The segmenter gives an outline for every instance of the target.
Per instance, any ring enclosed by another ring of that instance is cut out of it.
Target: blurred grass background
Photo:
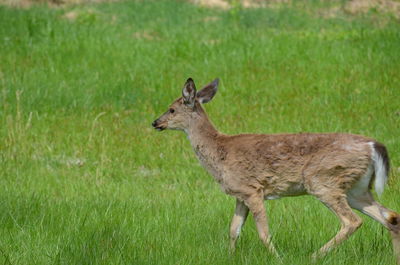
[[[193,76],[198,88],[219,76],[222,80],[219,92],[212,103],[205,105],[210,118],[220,131],[232,134],[244,132],[270,133],[291,132],[347,132],[367,135],[387,144],[392,160],[390,184],[380,200],[384,205],[399,211],[400,169],[399,140],[400,126],[400,26],[396,14],[372,8],[360,13],[346,12],[347,1],[276,1],[259,8],[246,8],[238,1],[230,1],[231,9],[211,8],[183,1],[132,1],[53,5],[38,3],[23,9],[0,4],[0,262],[7,264],[277,264],[278,260],[270,256],[259,241],[252,218],[246,223],[235,255],[228,254],[228,228],[234,208],[234,199],[223,194],[216,183],[199,165],[184,134],[174,132],[156,133],[150,125],[180,93],[185,79]],[[339,226],[337,219],[315,199],[306,196],[266,202],[273,239],[286,264],[310,264],[309,256],[335,234]],[[378,224],[365,218],[364,225],[355,235],[317,264],[393,264],[389,234]]]

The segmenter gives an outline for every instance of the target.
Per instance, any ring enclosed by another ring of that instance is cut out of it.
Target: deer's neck
[[[187,131],[187,134],[191,144],[200,162],[207,171],[211,174],[219,181],[221,177],[221,160],[225,160],[224,155],[225,155],[219,142],[221,135],[215,128],[209,120],[205,113],[200,113],[198,117],[197,115],[193,120]]]
[[[193,146],[193,143],[200,144],[205,144],[208,142],[212,142],[216,140],[219,133],[215,128],[208,118],[204,113],[196,115],[193,119],[188,129],[187,130],[187,134]]]

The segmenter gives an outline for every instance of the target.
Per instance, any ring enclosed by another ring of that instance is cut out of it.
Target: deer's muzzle
[[[156,120],[152,123],[152,125],[156,130],[161,131],[166,129],[166,127],[160,124],[159,125],[159,121],[158,119]]]

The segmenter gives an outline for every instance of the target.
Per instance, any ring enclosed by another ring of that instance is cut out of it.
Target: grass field
[[[181,133],[170,131],[158,133],[151,128],[151,124],[181,92],[184,81],[190,76],[200,86],[217,77],[221,78],[219,93],[206,109],[217,128],[226,133],[254,132],[263,133],[294,132],[347,132],[368,135],[386,144],[392,159],[391,180],[380,202],[400,212],[400,24],[394,17],[373,10],[363,15],[352,15],[338,11],[334,16],[325,14],[341,1],[301,1],[258,9],[244,9],[237,5],[231,10],[208,9],[180,1],[130,1],[49,8],[44,4],[21,10],[0,5],[0,264],[280,264],[265,249],[259,239],[251,216],[245,225],[235,254],[230,256],[228,230],[236,201],[221,192],[217,184],[200,166],[185,136]],[[310,255],[336,233],[340,223],[318,200],[305,196],[265,202],[274,242],[283,259],[282,264],[310,264]],[[316,264],[394,264],[389,234],[378,224],[365,217],[363,227],[342,245]]]

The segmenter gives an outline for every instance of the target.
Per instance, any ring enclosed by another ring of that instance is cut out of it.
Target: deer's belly
[[[265,189],[264,192],[264,198],[265,200],[269,200],[278,199],[282,197],[294,196],[298,196],[307,194],[307,192],[303,184],[301,183],[285,183],[287,184],[283,183],[280,185],[276,186],[272,188],[270,187]]]

